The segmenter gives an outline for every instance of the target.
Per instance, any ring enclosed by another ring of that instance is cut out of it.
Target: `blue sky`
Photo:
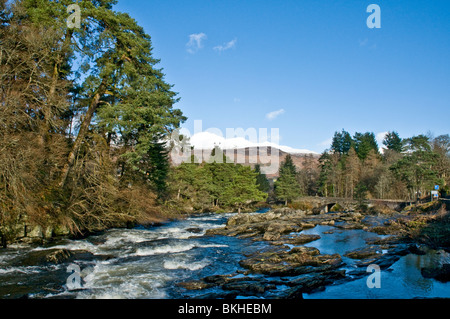
[[[194,120],[202,120],[204,129],[215,127],[225,132],[227,128],[280,128],[281,144],[322,153],[335,131],[345,129],[351,133],[371,131],[376,134],[396,130],[402,138],[429,132],[437,135],[449,133],[450,86],[450,1],[446,0],[395,0],[326,0],[322,1],[304,0],[265,1],[163,0],[119,0],[116,10],[127,12],[138,21],[152,38],[155,57],[161,59],[159,66],[164,69],[167,82],[173,85],[181,100],[177,105],[189,119],[183,126],[193,132]],[[381,7],[381,29],[368,29],[366,21],[370,14],[365,9],[373,3]]]

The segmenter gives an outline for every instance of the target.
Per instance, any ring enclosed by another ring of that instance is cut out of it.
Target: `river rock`
[[[266,291],[276,289],[276,285],[263,278],[259,278],[244,276],[238,276],[234,275],[217,275],[206,277],[202,279],[179,283],[178,286],[182,287],[188,290],[202,290],[215,287],[216,288],[220,288],[225,291],[222,293],[215,293],[215,298],[229,298],[234,296],[234,298],[239,295],[242,296],[263,296]],[[212,296],[208,294],[204,296]]]
[[[356,222],[353,220],[345,220],[347,221],[336,223],[334,226],[341,229],[347,230],[360,229],[364,229],[366,226],[358,222]]]
[[[298,232],[302,230],[298,225],[293,223],[287,222],[284,222],[280,223],[271,223],[268,227],[266,231],[269,232],[273,232],[281,234],[285,234],[293,232]]]
[[[18,257],[12,261],[12,264],[16,266],[37,266],[57,264],[71,263],[77,261],[90,261],[99,260],[103,261],[108,260],[115,257],[110,255],[96,255],[88,251],[84,250],[51,249],[43,250],[33,251],[23,256]]]
[[[291,286],[294,288],[289,289],[286,294],[285,299],[302,299],[304,293],[311,293],[317,291],[323,290],[326,286],[336,282],[336,281],[346,279],[345,269],[340,271],[330,271],[319,274],[308,275],[302,276],[289,282],[289,286]]]
[[[309,229],[317,227],[315,226],[317,225],[313,223],[301,222],[299,224],[302,228],[303,229]]]
[[[379,255],[379,247],[370,246],[368,247],[360,248],[346,253],[344,256],[353,259],[362,259],[373,258]]]
[[[445,283],[450,281],[450,264],[444,264],[440,267],[430,268],[423,268],[421,269],[421,273],[424,278],[432,278],[441,282]]]
[[[361,261],[357,263],[357,267],[361,267],[365,268],[372,264],[376,264],[377,265],[383,270],[387,269],[390,267],[400,259],[400,256],[393,254],[386,254],[382,255],[378,256],[380,257],[373,258],[369,258],[362,260]]]
[[[203,229],[202,229],[198,227],[194,227],[186,229],[186,231],[197,234],[199,234],[203,232]]]
[[[262,214],[238,214],[229,218],[227,222],[227,227],[241,225],[258,223],[271,221],[277,219],[278,219],[282,216],[280,213],[276,213],[272,211]]]
[[[242,238],[253,238],[256,240],[264,239],[262,240],[272,241],[280,239],[280,236],[294,232],[300,232],[303,228],[303,224],[296,218],[292,217],[292,215],[300,214],[304,215],[303,211],[297,213],[296,211],[292,212],[287,216],[287,209],[284,214],[271,211],[263,214],[238,214],[230,218],[227,222],[226,227],[217,229],[209,230],[205,233],[208,235],[238,236]]]
[[[342,260],[339,254],[331,255],[320,255],[319,249],[301,246],[292,248],[290,251],[283,250],[279,250],[271,252],[265,252],[255,255],[240,262],[240,265],[254,273],[276,276],[294,276],[314,272],[321,272],[337,268],[342,265]]]
[[[72,262],[75,260],[90,260],[94,259],[94,254],[87,251],[81,250],[75,250],[73,251],[65,249],[50,249],[48,250],[33,251],[22,257],[17,258],[14,263],[20,264],[22,266],[33,266],[51,264],[61,264],[67,262]]]
[[[230,282],[223,285],[222,288],[223,290],[236,291],[241,295],[248,296],[264,294],[268,290],[276,289],[276,285],[269,285],[262,281],[236,281],[234,282]]]
[[[320,239],[322,237],[318,235],[309,235],[301,234],[294,237],[288,236],[290,237],[281,237],[280,240],[276,240],[269,242],[273,245],[277,245],[279,246],[286,245],[303,245]]]
[[[229,274],[231,275],[217,275],[209,276],[204,278],[204,281],[208,283],[218,285],[218,284],[222,284],[231,280],[233,276],[233,275]]]
[[[213,285],[201,280],[193,280],[195,281],[191,281],[178,283],[178,286],[182,287],[188,290],[201,290],[209,288],[213,286]]]
[[[272,241],[280,239],[281,235],[288,234],[294,232],[298,232],[302,230],[302,228],[295,224],[293,224],[288,222],[285,222],[281,223],[273,223],[269,225],[268,226],[263,236],[263,239],[267,241]]]
[[[426,255],[427,251],[427,248],[425,246],[421,246],[416,244],[413,244],[409,246],[409,252],[416,255]]]

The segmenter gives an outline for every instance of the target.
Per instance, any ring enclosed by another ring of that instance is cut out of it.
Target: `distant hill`
[[[298,170],[302,169],[306,157],[308,157],[316,164],[318,164],[319,154],[313,153],[289,153],[274,147],[249,147],[245,148],[224,150],[223,153],[229,157],[234,158],[234,162],[245,165],[249,165],[253,167],[257,164],[259,164],[263,167],[266,163],[270,163],[270,160],[273,160],[273,156],[278,153],[279,163],[283,162],[288,154],[290,154],[294,163]],[[207,161],[209,160],[212,149],[203,149],[203,160]],[[278,173],[274,174],[268,174],[268,178],[277,178]]]
[[[212,150],[216,146],[222,149],[252,149],[261,147],[266,148],[274,148],[278,149],[283,152],[291,154],[316,154],[318,153],[305,149],[298,149],[287,146],[275,144],[275,143],[267,141],[261,142],[252,142],[243,137],[226,138],[222,136],[208,132],[201,132],[196,134],[189,138],[189,144],[193,146],[196,149],[208,150]]]

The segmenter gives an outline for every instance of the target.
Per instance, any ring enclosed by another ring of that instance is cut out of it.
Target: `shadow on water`
[[[374,288],[370,289],[367,284],[367,280],[372,273],[369,273],[361,278],[341,284],[329,286],[323,291],[303,295],[305,299],[401,299],[424,298],[450,298],[450,283],[443,283],[431,278],[425,278],[422,274],[422,269],[427,268],[436,268],[446,264],[450,263],[450,254],[442,250],[429,250],[423,255],[407,254],[385,270],[381,270],[381,288]],[[323,253],[338,253],[343,257],[343,261],[347,263],[347,270],[355,267],[355,261],[342,256],[347,252],[356,249],[364,247],[366,240],[388,237],[359,230],[337,230],[329,226],[319,226],[315,228],[307,231],[304,233],[317,234],[323,238],[306,245],[317,248]]]
[[[377,234],[368,232],[358,229],[351,229],[345,230],[336,228],[332,226],[324,226],[320,225],[313,228],[302,231],[302,234],[311,235],[319,235],[322,237],[318,240],[304,245],[304,246],[318,248],[322,254],[339,254],[342,256],[347,252],[355,249],[364,247],[367,240],[378,238],[382,238],[386,237]]]
[[[365,277],[339,285],[326,287],[325,291],[309,294],[305,294],[305,299],[402,299],[425,298],[450,298],[450,287],[449,283],[442,283],[432,279],[424,278],[421,273],[421,269],[427,267],[433,267],[442,262],[449,262],[449,255],[443,252],[430,251],[425,255],[418,255],[410,254],[401,258],[389,268],[381,273],[381,287],[370,289],[367,285],[367,281],[369,274]]]

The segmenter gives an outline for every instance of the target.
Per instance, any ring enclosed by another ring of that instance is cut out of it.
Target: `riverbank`
[[[149,227],[157,226],[169,223],[178,220],[182,220],[194,216],[210,213],[220,214],[227,213],[234,213],[232,209],[215,206],[205,207],[197,210],[192,207],[185,206],[175,207],[173,203],[165,206],[161,206],[150,213],[144,213],[138,214],[137,218],[117,219],[101,228],[90,230],[82,230],[75,233],[63,222],[52,221],[39,224],[34,224],[29,222],[25,219],[20,222],[12,229],[5,229],[4,233],[15,234],[14,237],[0,236],[0,250],[12,245],[21,245],[42,246],[47,245],[53,242],[68,239],[82,239],[106,231],[114,229],[132,229],[138,226]],[[241,209],[243,213],[250,213],[259,210],[270,209],[270,205],[263,203],[256,203]]]

